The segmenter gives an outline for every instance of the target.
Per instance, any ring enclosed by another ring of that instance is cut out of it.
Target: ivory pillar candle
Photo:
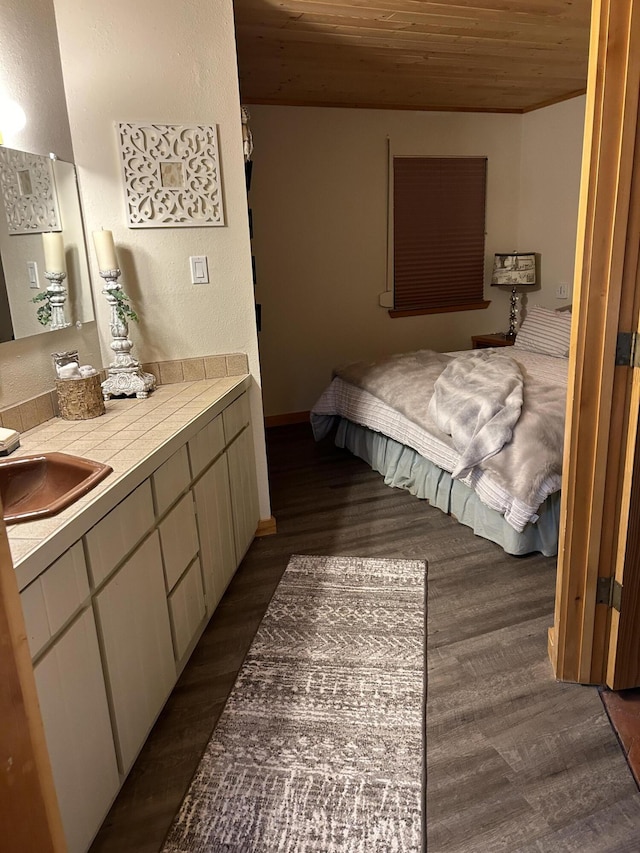
[[[108,230],[93,231],[93,238],[99,269],[105,271],[118,269],[118,265],[112,231]]]
[[[62,232],[47,232],[42,234],[45,264],[45,271],[55,273],[66,273],[65,255],[63,237]]]

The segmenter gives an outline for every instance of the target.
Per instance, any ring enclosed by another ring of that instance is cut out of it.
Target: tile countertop
[[[59,451],[110,464],[114,471],[83,497],[58,514],[36,521],[7,525],[7,531],[20,591],[32,581],[100,519],[206,424],[250,386],[250,375],[160,385],[147,399],[117,398],[105,402],[106,414],[93,419],[72,421],[55,418],[21,434],[21,447],[8,458],[37,453]]]

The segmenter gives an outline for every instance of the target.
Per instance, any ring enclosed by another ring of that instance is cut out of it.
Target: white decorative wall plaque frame
[[[218,226],[225,225],[216,126],[118,123],[118,133],[124,181],[128,224],[132,228]]]
[[[51,158],[41,155],[32,154],[0,146],[0,189],[5,209],[9,235],[60,231],[61,227]]]

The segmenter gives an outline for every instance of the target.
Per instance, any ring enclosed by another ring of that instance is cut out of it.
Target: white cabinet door
[[[176,662],[181,663],[184,657],[202,624],[206,614],[201,568],[199,560],[195,560],[168,598],[173,635]]]
[[[69,853],[82,853],[87,849],[105,816],[120,785],[114,745],[94,619],[92,609],[87,609],[83,613],[39,661],[34,670],[47,744],[51,760],[54,780],[68,846]]]
[[[229,475],[226,453],[207,471],[194,487],[200,540],[202,569],[204,582],[207,611],[209,615],[213,612],[237,566],[229,485]]]
[[[259,520],[259,511],[255,457],[251,430],[247,427],[227,450],[228,460],[237,562],[239,563],[253,541]]]
[[[94,599],[101,635],[106,678],[114,713],[116,741],[122,772],[128,771],[176,680],[176,675],[158,532],[154,531],[126,562]]]

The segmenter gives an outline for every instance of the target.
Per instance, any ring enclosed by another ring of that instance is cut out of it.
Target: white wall
[[[333,366],[350,360],[375,358],[390,353],[428,347],[440,351],[471,347],[470,335],[507,329],[508,321],[508,294],[487,285],[484,296],[492,301],[489,309],[394,319],[378,304],[378,294],[385,289],[387,229],[387,136],[395,154],[488,156],[486,279],[489,283],[493,253],[513,249],[518,237],[521,116],[252,106],[251,123],[255,145],[253,180],[250,198],[253,214],[258,298],[262,305],[263,330],[260,335],[265,411],[269,415],[308,410],[330,378]]]
[[[131,324],[130,335],[135,344],[134,354],[144,362],[240,351],[247,353],[254,384],[252,399],[262,518],[270,515],[252,281],[232,0],[189,0],[179,3],[155,0],[112,0],[107,5],[100,0],[55,0],[63,71],[75,156],[80,172],[85,219],[89,232],[103,227],[113,231],[123,275],[121,281],[141,319],[139,326]],[[126,226],[116,127],[118,121],[218,125],[226,221],[226,227],[150,229],[131,230]],[[191,255],[208,255],[211,284],[197,286],[190,284],[189,259]],[[104,361],[108,361],[108,313],[105,298],[98,294],[96,311]],[[99,281],[94,254],[91,250],[93,279]]]
[[[20,104],[26,113],[27,123],[23,131],[4,135],[4,142],[7,146],[45,155],[52,151],[65,160],[72,161],[73,153],[63,86],[52,0],[1,0],[2,26],[0,30],[0,96],[11,98]],[[53,332],[48,331],[19,341],[0,344],[0,410],[52,389],[54,382],[51,352],[79,348],[84,361],[100,364],[101,360],[95,323],[88,323],[80,332],[74,328]]]
[[[586,98],[582,96],[526,114],[522,118],[522,154],[520,184],[519,245],[524,250],[532,250],[540,254],[542,290],[527,297],[529,303],[555,308],[571,303],[577,229],[577,218],[585,108]],[[555,292],[558,285],[563,283],[568,285],[568,299],[557,299]]]
[[[263,329],[260,338],[265,413],[272,415],[308,410],[330,378],[332,368],[341,363],[424,347],[442,351],[469,348],[471,335],[507,329],[509,293],[489,286],[494,252],[518,249],[540,253],[542,261],[541,289],[535,292],[535,302],[559,306],[554,287],[561,281],[572,283],[584,101],[583,97],[526,115],[380,111],[251,106],[255,147],[253,181],[250,200],[253,213],[258,299],[262,304]],[[385,289],[387,230],[387,136],[394,154],[488,156],[485,297],[493,303],[485,310],[393,319],[378,304],[378,293]]]

